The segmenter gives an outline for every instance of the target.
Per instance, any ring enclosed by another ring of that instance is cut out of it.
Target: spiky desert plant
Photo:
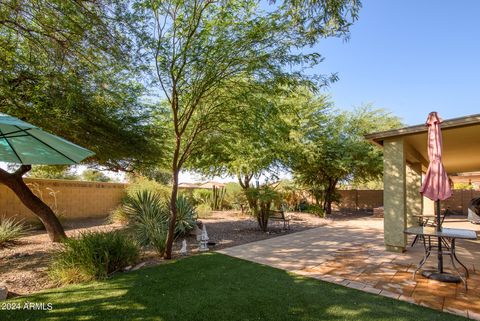
[[[139,256],[139,248],[137,242],[131,239],[131,237],[120,231],[112,232],[89,232],[83,233],[77,238],[71,238],[67,239],[62,243],[63,249],[56,253],[50,266],[49,275],[57,284],[61,284],[76,283],[105,278],[114,272],[118,271],[127,266],[135,263]]]
[[[189,200],[184,196],[182,195],[178,197],[176,202],[177,206],[177,219],[175,229],[175,233],[178,235],[184,235],[188,232],[194,228],[196,222],[197,216],[196,210]]]
[[[221,210],[222,208],[223,201],[225,197],[226,191],[227,190],[223,187],[218,188],[217,186],[213,186],[211,197],[211,206],[212,210]]]
[[[0,219],[0,248],[8,243],[11,243],[15,241],[26,234],[27,230],[28,230],[22,220],[17,221],[12,217],[7,218],[2,216]]]
[[[165,248],[165,244],[167,236],[168,228],[169,209],[158,194],[148,190],[142,190],[128,197],[125,201],[123,210],[129,218],[129,223],[133,228],[134,234],[141,245],[145,246],[149,245],[153,246],[160,255],[163,255]]]

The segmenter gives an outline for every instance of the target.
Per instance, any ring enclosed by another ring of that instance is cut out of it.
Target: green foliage
[[[162,256],[165,251],[169,220],[171,219],[170,214],[170,210],[166,201],[155,191],[145,189],[136,192],[136,193],[127,197],[123,203],[121,218],[127,217],[130,225],[133,229],[136,238],[142,246],[152,246]],[[175,236],[185,235],[194,228],[196,221],[197,215],[194,208],[187,198],[181,196],[177,198],[177,218],[175,224]]]
[[[7,218],[5,217],[0,217],[0,248],[10,243],[12,243],[24,236],[25,236],[28,230],[25,225],[22,221],[17,221],[12,217]]]
[[[330,115],[322,122],[311,122],[302,130],[303,134],[298,136],[293,148],[291,165],[294,173],[295,181],[313,195],[317,204],[321,203],[324,210],[327,214],[331,213],[331,204],[339,200],[337,189],[337,184],[353,182],[357,184],[381,179],[383,172],[383,157],[381,149],[375,146],[364,139],[364,135],[370,132],[386,130],[401,127],[401,123],[398,118],[381,109],[375,109],[370,106],[364,106],[352,112],[344,112]]]
[[[205,204],[209,206],[211,210],[211,205],[210,201],[212,197],[212,191],[207,189],[194,189],[193,193],[193,199],[195,200],[196,204],[201,205]]]
[[[112,181],[112,179],[100,171],[91,169],[86,169],[82,174],[82,179],[86,181],[103,182],[108,182]]]
[[[132,3],[116,0],[87,2],[83,1],[61,0],[43,1],[5,0],[0,7],[0,59],[2,66],[0,81],[0,111],[23,119],[91,150],[97,153],[92,160],[115,169],[129,169],[158,161],[163,149],[157,148],[162,141],[153,139],[157,136],[156,129],[149,124],[149,109],[140,98],[146,93],[142,83],[145,78],[142,54],[136,46],[140,20],[129,9]]]
[[[13,298],[4,303],[22,307],[33,302],[52,302],[56,316],[52,319],[52,311],[37,309],[0,310],[0,319],[6,321],[47,320],[77,320],[81,319],[98,321],[135,320],[160,320],[235,321],[244,320],[283,321],[403,321],[411,320],[426,321],[467,321],[464,317],[406,302],[309,277],[300,276],[280,269],[217,253],[201,254],[125,274],[120,274],[109,280],[69,286],[58,289],[52,289],[30,295]],[[221,309],[205,308],[221,304]],[[185,303],[180,309],[179,302]],[[258,302],[268,302],[268,304],[258,304]],[[472,287],[472,292],[477,289]]]
[[[360,1],[356,0],[328,0],[324,1],[310,0],[286,0],[281,2],[280,9],[284,11],[287,16],[294,21],[298,28],[304,33],[305,37],[313,42],[319,37],[323,38],[329,36],[344,37],[348,38],[350,26],[358,19],[359,12],[362,6]],[[281,1],[272,1],[274,3]]]
[[[142,176],[148,179],[156,182],[163,185],[171,185],[172,183],[172,174],[169,170],[156,166],[149,166],[151,167],[140,168],[140,169],[136,171],[137,175]]]
[[[458,183],[454,183],[454,189],[459,190],[473,190],[475,189],[473,185],[468,183],[464,183],[456,182]]]
[[[304,212],[310,213],[322,218],[325,217],[325,212],[322,206],[321,206],[314,204],[308,204],[306,208],[305,210],[304,208]]]
[[[28,173],[28,177],[33,178],[53,179],[57,179],[74,180],[79,179],[79,177],[71,171],[71,165],[33,165],[31,170]]]
[[[324,96],[318,96],[309,88],[301,86],[280,86],[268,91],[254,91],[246,95],[246,99],[236,101],[235,110],[241,110],[241,120],[227,124],[218,141],[213,134],[204,145],[203,152],[195,163],[195,168],[206,175],[221,175],[225,174],[238,177],[241,187],[245,190],[252,187],[253,180],[262,175],[274,181],[276,180],[276,173],[288,166],[291,159],[291,154],[296,151],[292,147],[297,139],[303,135],[303,130],[323,122],[326,117],[326,112],[331,106]],[[204,156],[206,153],[209,157]]]
[[[246,209],[248,205],[248,202],[244,192],[240,184],[234,182],[230,182],[225,185],[226,191],[224,206],[227,208],[232,208],[236,210]]]
[[[131,196],[128,196],[124,203],[124,207],[123,210],[129,218],[131,227],[133,228],[135,237],[142,246],[152,246],[161,256],[164,253],[168,227],[169,210],[165,203],[159,195],[159,194],[149,190],[142,190]]]
[[[246,190],[246,195],[249,200],[249,203],[254,216],[255,216],[260,227],[262,231],[266,232],[267,230],[269,217],[270,215],[270,210],[272,210],[272,205],[276,202],[278,202],[281,198],[280,194],[269,186],[265,185],[257,188],[250,188]]]
[[[383,179],[381,178],[371,180],[367,181],[354,181],[340,182],[338,185],[339,189],[347,189],[368,190],[383,190],[384,186]]]
[[[162,199],[166,200],[170,197],[171,187],[167,186],[143,176],[137,175],[130,178],[129,184],[126,189],[127,196],[134,196],[140,192],[145,191],[150,191],[159,195]]]
[[[120,224],[125,225],[129,223],[129,216],[125,212],[122,204],[110,212],[108,219],[108,221],[112,223],[116,223]]]
[[[285,207],[289,210],[296,211],[303,211],[302,205],[308,201],[306,201],[309,196],[307,192],[299,186],[293,181],[287,180],[281,180],[277,186],[277,189],[281,195],[282,202]]]
[[[173,185],[178,185],[178,174],[184,167],[197,168],[197,162],[206,162],[215,167],[216,150],[221,147],[207,142],[220,141],[224,138],[235,139],[230,132],[238,133],[232,125],[249,123],[243,118],[245,111],[256,105],[255,101],[264,100],[260,105],[264,114],[269,114],[269,104],[262,98],[262,93],[275,91],[282,86],[293,87],[304,85],[314,87],[336,80],[336,75],[325,75],[310,76],[302,70],[322,62],[320,54],[311,50],[312,44],[322,36],[333,35],[348,24],[343,23],[345,16],[355,12],[351,3],[340,0],[316,3],[311,18],[321,15],[321,19],[311,19],[316,24],[306,32],[307,19],[300,21],[297,15],[292,15],[294,7],[273,5],[265,10],[261,1],[228,0],[219,2],[206,0],[194,1],[173,0],[151,1],[139,0],[131,7],[145,17],[146,26],[140,42],[145,46],[143,52],[152,52],[158,87],[165,100],[157,109],[159,128],[164,128],[168,140],[173,148],[168,151],[173,177]],[[262,170],[273,165],[271,153],[266,153],[266,159],[261,164]],[[237,171],[250,177],[260,172],[250,168],[245,172],[241,166],[237,166]],[[169,231],[167,259],[171,256],[173,224]],[[177,198],[176,189],[172,189],[172,199]],[[176,207],[172,205],[172,216],[176,216]],[[301,50],[308,46],[310,50]]]
[[[223,187],[219,188],[215,186],[213,186],[213,188],[211,192],[210,204],[211,208],[213,211],[217,211],[222,210],[223,202],[225,197],[226,191],[227,190]]]
[[[195,209],[191,203],[187,198],[183,196],[179,196],[176,201],[177,209],[177,216],[175,228],[175,235],[185,235],[194,228],[195,224],[196,224],[197,214]]]
[[[202,204],[198,204],[196,207],[196,211],[199,218],[207,218],[211,216],[212,214],[212,212],[211,208],[209,204],[204,203]]]
[[[139,256],[139,248],[137,244],[124,233],[117,231],[113,232],[97,232],[83,233],[77,238],[68,238],[63,243],[63,249],[58,252],[53,259],[49,272],[50,277],[59,284],[77,283],[84,282],[96,279],[103,279],[127,266],[135,263]]]

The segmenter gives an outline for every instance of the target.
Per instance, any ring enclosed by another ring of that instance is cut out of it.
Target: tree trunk
[[[324,210],[326,214],[331,214],[332,210],[332,203],[334,199],[336,188],[337,180],[333,179],[329,179],[329,183],[325,191],[325,193]]]
[[[165,259],[171,259],[172,257],[173,244],[174,240],[175,228],[177,216],[177,205],[176,203],[178,191],[178,184],[179,172],[177,169],[173,174],[173,183],[171,196],[170,203],[170,209],[171,213],[166,243],[166,250],[164,256]]]
[[[66,238],[66,235],[62,226],[58,219],[50,207],[47,205],[30,190],[21,177],[31,169],[31,165],[23,165],[13,174],[0,169],[0,183],[5,185],[14,192],[23,204],[37,216],[45,227],[51,241],[54,242],[59,242]]]
[[[260,228],[263,232],[267,232],[268,228],[268,221],[269,219],[268,214],[269,216],[268,210],[264,209],[260,209],[260,210],[257,214],[257,220]]]
[[[170,218],[166,242],[166,249],[164,255],[164,259],[171,259],[172,257],[173,244],[174,240],[175,229],[177,217],[177,199],[179,178],[180,166],[179,162],[181,143],[181,137],[177,135],[176,145],[175,147],[172,164],[173,183],[170,202]]]

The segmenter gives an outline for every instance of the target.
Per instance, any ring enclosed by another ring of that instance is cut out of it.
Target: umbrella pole
[[[443,264],[442,245],[442,241],[440,237],[438,237],[438,273],[443,273]],[[441,223],[441,209],[440,200],[436,200],[436,214],[437,222],[436,226],[438,232],[442,230]]]

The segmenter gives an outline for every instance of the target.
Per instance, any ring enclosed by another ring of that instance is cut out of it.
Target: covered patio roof
[[[384,239],[387,250],[401,252],[405,250],[407,239],[404,233],[405,228],[418,225],[418,220],[414,215],[425,214],[430,214],[434,212],[432,201],[422,197],[420,190],[423,175],[428,167],[427,136],[427,127],[422,124],[414,126],[367,135],[366,138],[383,147],[384,151]],[[480,114],[445,120],[442,124],[443,148],[443,162],[448,175],[456,175],[460,173],[480,171]]]
[[[480,168],[480,114],[445,120],[442,124],[443,146],[443,161],[446,171],[450,174],[478,171]],[[419,125],[367,135],[366,138],[382,146],[386,140],[397,139],[401,137],[405,140],[407,148],[406,155],[406,160],[411,163],[421,163],[424,168],[428,167],[427,142],[427,129],[425,124]]]

